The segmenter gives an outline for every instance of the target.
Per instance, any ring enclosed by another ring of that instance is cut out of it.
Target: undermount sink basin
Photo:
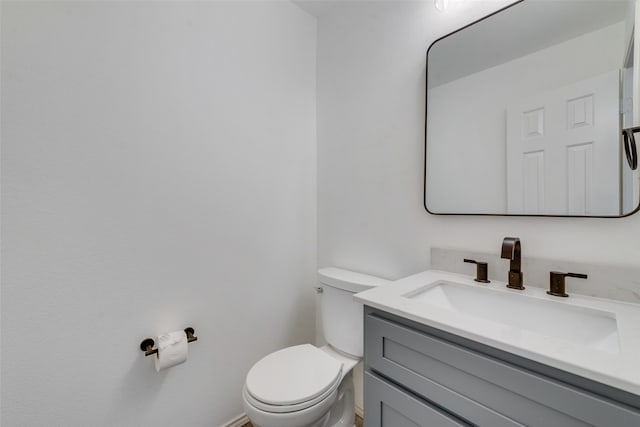
[[[501,290],[446,281],[438,281],[403,296],[425,305],[447,310],[477,323],[481,323],[487,327],[498,326],[503,333],[511,335],[526,334],[552,338],[579,345],[592,349],[609,353],[619,353],[618,330],[615,313],[534,297],[506,290]]]

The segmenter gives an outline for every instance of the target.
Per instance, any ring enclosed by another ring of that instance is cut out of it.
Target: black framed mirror
[[[424,205],[431,214],[620,217],[635,213],[640,203],[640,180],[627,161],[630,143],[624,144],[623,131],[640,125],[640,82],[639,33],[634,30],[636,18],[635,0],[544,0],[522,0],[436,40],[427,50],[427,74]]]

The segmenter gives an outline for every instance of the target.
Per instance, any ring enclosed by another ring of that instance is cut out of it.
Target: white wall
[[[621,22],[522,57],[464,77],[428,90],[428,133],[429,147],[427,173],[427,205],[432,212],[444,213],[503,213],[507,212],[506,184],[507,180],[506,159],[506,111],[509,104],[539,94],[622,68],[626,49],[624,39],[625,23]]]
[[[242,412],[240,393],[247,369],[271,350],[313,339],[313,291],[316,264],[315,19],[288,2],[78,2],[2,3],[2,426],[217,426]],[[188,363],[158,374],[137,347],[143,337],[192,325],[200,339],[191,345]]]
[[[333,265],[394,279],[429,268],[431,247],[450,247],[497,254],[504,236],[519,236],[523,241],[523,257],[535,255],[550,258],[637,266],[640,261],[640,215],[619,219],[523,218],[464,216],[432,216],[425,211],[422,203],[423,179],[425,82],[425,53],[428,46],[437,38],[502,6],[506,3],[471,1],[457,3],[446,13],[438,13],[431,2],[348,2],[337,12],[320,18],[318,26],[318,262],[320,266]]]
[[[328,15],[319,21],[318,44],[318,216],[319,265],[336,265],[394,278],[415,272],[429,266],[429,248],[446,246],[498,251],[503,236],[518,235],[523,239],[523,253],[551,256],[569,260],[595,260],[620,264],[637,265],[640,253],[640,215],[619,219],[530,218],[437,216],[429,215],[422,206],[424,131],[425,50],[438,37],[503,5],[498,2],[472,2],[444,14],[437,13],[430,2],[350,2],[339,13]]]
[[[592,261],[625,265],[638,265],[640,258],[640,215],[617,219],[571,218],[525,218],[429,215],[422,205],[424,139],[425,53],[429,44],[439,37],[501,6],[504,2],[478,2],[454,3],[454,8],[446,13],[438,13],[430,2],[350,2],[337,13],[323,17],[318,24],[318,265],[335,265],[394,279],[428,268],[430,247],[454,247],[485,252],[498,252],[504,235],[521,236],[524,256],[533,255],[569,260]]]

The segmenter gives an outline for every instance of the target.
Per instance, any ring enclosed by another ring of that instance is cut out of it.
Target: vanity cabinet
[[[567,427],[576,426],[640,426],[640,397],[549,367],[489,347],[370,307],[365,307],[365,427],[444,426],[484,426],[488,427],[517,426]]]

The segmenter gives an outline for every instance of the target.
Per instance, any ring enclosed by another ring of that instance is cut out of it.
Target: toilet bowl
[[[325,268],[318,271],[319,282],[322,286],[321,313],[325,335],[328,345],[321,347],[305,344],[285,348],[265,356],[252,367],[247,375],[242,394],[244,411],[255,427],[353,427],[355,415],[355,404],[352,370],[360,360],[363,352],[362,306],[351,299],[353,294],[388,282],[383,279],[335,268]]]
[[[283,349],[269,355],[254,365],[247,376],[243,390],[243,403],[246,414],[256,427],[323,427],[336,424],[328,424],[329,419],[350,419],[353,405],[335,405],[339,401],[352,400],[353,389],[347,388],[351,383],[351,371],[360,359],[346,356],[336,352],[328,346],[320,348],[307,344]],[[331,409],[342,409],[340,415]],[[336,425],[351,426],[352,423]]]

